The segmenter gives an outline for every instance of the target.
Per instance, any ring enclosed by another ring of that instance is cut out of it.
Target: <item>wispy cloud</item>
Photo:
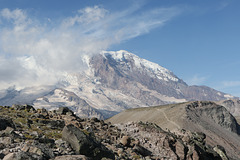
[[[197,73],[196,75],[195,75],[191,78],[187,80],[186,80],[189,86],[190,85],[200,85],[204,84],[204,83],[207,79],[207,77],[198,75]]]
[[[224,86],[221,86],[225,88],[234,87],[239,87],[240,85],[240,81],[223,81],[222,84]]]
[[[220,11],[224,9],[228,6],[229,6],[230,2],[228,1],[224,1],[220,2],[217,8],[217,11]]]
[[[30,17],[26,11],[19,9],[11,10],[6,8],[0,11],[0,72],[1,76],[0,81],[0,88],[5,88],[11,85],[16,85],[20,87],[50,83],[55,83],[64,72],[74,72],[81,71],[84,66],[82,59],[82,55],[89,54],[87,55],[98,53],[102,50],[107,50],[111,45],[120,43],[138,36],[147,33],[152,29],[163,25],[181,12],[180,8],[157,8],[147,11],[141,12],[141,6],[133,5],[132,7],[121,11],[111,12],[104,8],[98,6],[88,7],[81,9],[74,15],[70,17],[64,17],[60,22],[52,18],[49,22],[48,18],[45,22],[39,20],[38,17]]]

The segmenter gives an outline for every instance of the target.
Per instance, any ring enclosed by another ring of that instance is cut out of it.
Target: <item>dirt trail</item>
[[[163,114],[167,121],[175,126],[179,129],[181,129],[181,127],[176,123],[170,120],[166,114],[162,109],[158,109],[162,114],[163,112]]]

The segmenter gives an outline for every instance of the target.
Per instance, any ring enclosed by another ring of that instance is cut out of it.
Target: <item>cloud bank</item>
[[[68,17],[62,17],[59,23],[59,18],[43,21],[37,17],[33,17],[27,11],[20,9],[11,10],[7,8],[0,10],[0,89],[6,88],[13,85],[20,87],[24,87],[45,84],[54,84],[67,72],[79,72],[86,68],[82,60],[82,56],[96,54],[103,50],[107,50],[111,46],[150,32],[154,28],[163,26],[163,25],[181,12],[178,8],[157,8],[145,11],[141,11],[141,7],[134,5],[126,10],[111,12],[104,8],[98,6],[88,7],[78,10],[75,15]]]

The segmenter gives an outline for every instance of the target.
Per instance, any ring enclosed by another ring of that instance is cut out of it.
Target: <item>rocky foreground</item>
[[[67,160],[102,159],[141,159],[145,160],[156,159],[169,159],[178,160],[186,159],[190,160],[207,159],[228,159],[223,147],[219,146],[210,146],[206,145],[205,140],[206,136],[202,133],[198,132],[192,132],[181,130],[173,133],[169,131],[165,131],[155,124],[151,123],[135,122],[124,124],[112,125],[96,118],[84,119],[76,116],[72,111],[67,108],[63,107],[53,111],[48,111],[44,109],[35,110],[32,106],[26,105],[14,105],[11,107],[0,107],[0,159],[7,160],[49,160]]]

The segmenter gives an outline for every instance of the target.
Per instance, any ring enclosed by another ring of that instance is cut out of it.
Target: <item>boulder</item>
[[[73,111],[72,111],[67,107],[60,107],[57,111],[56,109],[56,113],[57,113],[61,115],[72,115],[70,116],[74,115]]]
[[[1,123],[0,127],[0,131],[4,130],[8,127],[15,128],[14,125],[13,121],[11,119],[3,117],[0,117],[0,125]]]
[[[77,155],[78,154],[85,155],[89,157],[93,157],[96,159],[100,159],[103,157],[114,158],[114,155],[99,143],[92,137],[91,137],[90,133],[89,136],[86,130],[85,134],[83,131],[71,124],[66,126],[65,126],[62,132],[62,139],[68,142],[75,151]]]
[[[70,144],[77,154],[89,155],[93,153],[90,153],[99,145],[85,133],[73,125],[71,124],[69,125],[64,127],[63,131],[62,132],[62,139],[70,143]]]
[[[5,144],[3,145],[8,145],[12,144],[13,140],[11,137],[0,137],[0,143]]]
[[[131,142],[131,141],[129,136],[123,136],[120,141],[120,143],[124,145],[125,146],[129,146]]]
[[[134,146],[133,151],[145,157],[151,155],[152,154],[151,151],[150,151],[143,147],[139,145],[135,145],[137,146]]]
[[[6,127],[6,129],[1,131],[0,132],[0,136],[11,136],[9,135],[14,134],[13,131],[14,133],[14,129],[10,127]],[[0,124],[1,124],[1,123],[0,122]]]

